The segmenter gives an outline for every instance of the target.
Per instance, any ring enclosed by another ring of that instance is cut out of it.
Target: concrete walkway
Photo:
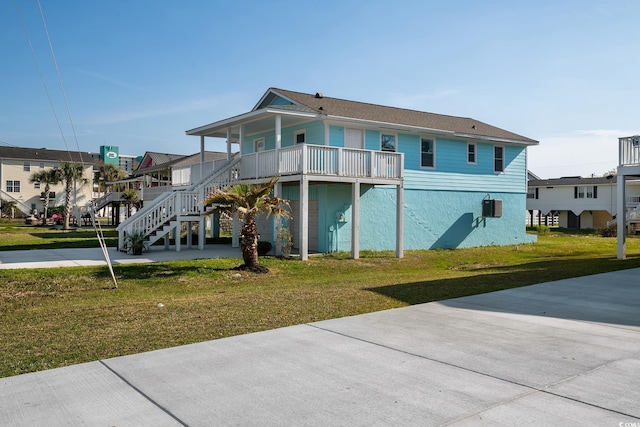
[[[547,283],[533,286],[302,325],[0,379],[0,424],[13,426],[98,425],[108,426],[233,425],[281,426],[286,425],[468,425],[615,426],[640,424],[640,268]]]
[[[33,268],[45,268],[68,267],[106,265],[105,256],[100,248],[69,248],[67,249],[45,249],[10,251],[0,251],[0,269]],[[203,251],[195,248],[184,248],[180,251],[166,250],[162,247],[151,247],[150,251],[146,251],[140,256],[136,256],[119,251],[115,248],[108,248],[108,252],[112,265],[155,262],[173,260],[211,258],[228,258],[232,257],[241,258],[240,248],[233,248],[229,245],[207,245]]]

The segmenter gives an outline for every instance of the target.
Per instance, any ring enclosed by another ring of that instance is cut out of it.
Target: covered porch
[[[309,185],[316,183],[338,183],[351,185],[351,219],[352,226],[351,253],[352,258],[359,258],[360,206],[360,186],[364,184],[375,185],[391,185],[396,187],[396,256],[403,257],[403,205],[404,189],[403,184],[404,158],[402,153],[387,151],[331,146],[329,142],[329,125],[324,123],[324,132],[317,132],[303,142],[287,141],[283,145],[283,129],[315,121],[321,118],[316,112],[284,110],[273,108],[265,108],[188,131],[187,134],[200,136],[201,153],[205,153],[206,137],[225,138],[229,168],[229,182],[261,182],[276,176],[280,178],[275,190],[275,196],[282,197],[282,185],[299,184],[299,216],[296,220],[296,230],[290,230],[298,236],[300,259],[307,260],[309,253]],[[256,146],[245,142],[252,139],[246,135],[262,135],[266,132],[273,132],[273,143],[272,147]],[[239,144],[239,151],[232,162],[233,144]],[[238,244],[237,233],[239,227],[234,227],[234,244]],[[278,224],[274,224],[273,236],[277,235]],[[217,185],[212,181],[211,186]]]

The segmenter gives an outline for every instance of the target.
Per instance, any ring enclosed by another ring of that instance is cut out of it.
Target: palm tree
[[[125,189],[121,194],[121,199],[124,200],[127,205],[127,209],[128,217],[131,217],[132,213],[132,207],[136,207],[136,209],[140,209],[140,199],[137,191],[133,189]]]
[[[270,197],[273,189],[278,180],[277,176],[266,183],[256,184],[239,183],[224,189],[215,189],[204,202],[205,205],[218,205],[215,210],[231,213],[238,211],[243,217],[243,223],[240,241],[240,245],[244,263],[242,268],[256,272],[266,273],[269,269],[258,265],[258,232],[255,220],[256,216],[264,214],[287,218],[289,205],[288,201],[283,199]]]
[[[64,229],[68,231],[71,211],[71,196],[74,183],[79,181],[84,184],[88,181],[83,175],[84,172],[82,163],[62,163],[59,168],[59,172],[61,179],[65,184],[65,192]]]
[[[37,171],[32,174],[29,179],[30,183],[34,183],[37,182],[45,184],[44,192],[43,211],[43,219],[42,226],[46,225],[47,214],[48,208],[51,185],[56,185],[60,183],[61,179],[59,169],[42,169],[44,170]]]
[[[108,188],[106,183],[116,181],[124,178],[125,172],[120,168],[112,164],[101,163],[96,171],[94,176],[95,182],[99,182],[99,192],[106,192]]]

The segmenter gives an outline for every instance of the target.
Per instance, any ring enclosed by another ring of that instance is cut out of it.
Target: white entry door
[[[345,148],[349,148],[362,149],[363,147],[363,129],[354,129],[346,128],[345,131],[345,143],[344,141]]]

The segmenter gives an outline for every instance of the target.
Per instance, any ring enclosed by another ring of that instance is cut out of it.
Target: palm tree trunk
[[[65,206],[64,225],[64,229],[67,230],[70,228],[70,223],[71,203],[72,181],[67,179],[66,183]]]
[[[247,268],[255,268],[258,264],[258,252],[257,250],[258,234],[257,226],[253,215],[247,215],[242,228],[240,244],[244,262]]]
[[[50,185],[47,183],[45,186],[44,194],[43,209],[43,221],[42,225],[46,227],[47,218],[47,214],[49,202],[50,189]]]

